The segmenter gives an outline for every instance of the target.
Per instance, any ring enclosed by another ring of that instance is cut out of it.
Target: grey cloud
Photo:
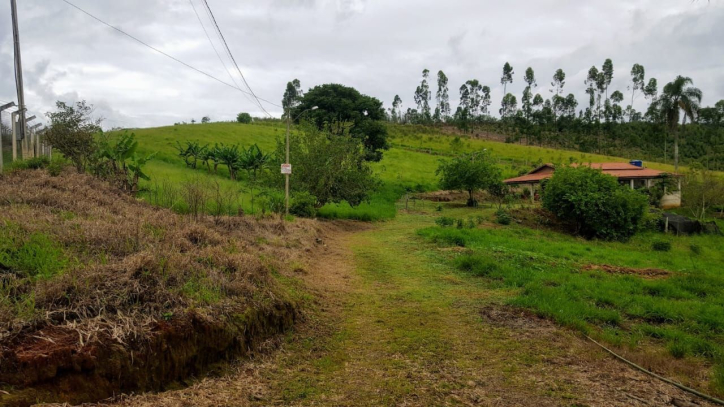
[[[328,82],[345,83],[389,103],[397,93],[409,107],[422,69],[444,70],[450,79],[451,102],[456,103],[458,86],[472,77],[493,88],[494,112],[503,93],[499,78],[503,62],[510,61],[516,69],[515,82],[507,88],[516,95],[523,91],[522,76],[527,65],[536,70],[541,95],[551,97],[547,89],[554,70],[562,67],[568,75],[566,91],[574,93],[582,106],[585,102],[583,79],[589,67],[611,57],[617,71],[612,87],[625,91],[631,64],[640,63],[663,84],[678,74],[691,76],[704,92],[706,105],[724,98],[724,73],[720,38],[724,38],[724,5],[718,2],[683,2],[679,0],[645,0],[597,2],[566,0],[514,0],[494,3],[468,0],[427,1],[297,0],[216,0],[209,2],[242,70],[257,94],[278,104],[286,82],[298,77],[305,88]],[[59,1],[22,0],[20,16],[28,104],[41,111],[51,110],[57,98],[86,99],[111,121],[128,126],[161,125],[208,115],[215,119],[232,119],[238,111],[262,112],[238,92],[178,64],[126,38]],[[199,25],[187,0],[71,0],[81,7],[145,41],[225,81],[230,81]],[[12,78],[12,54],[7,1],[0,4],[0,99],[15,99]],[[203,19],[207,18],[198,0],[194,0]],[[268,106],[269,112],[280,114],[278,107]]]

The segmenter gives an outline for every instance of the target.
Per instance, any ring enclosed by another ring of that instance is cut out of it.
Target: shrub
[[[297,192],[293,197],[289,210],[291,214],[301,217],[312,218],[316,217],[316,210],[317,198],[311,194],[307,192]]]
[[[58,101],[56,105],[58,111],[48,114],[50,121],[49,129],[45,134],[45,142],[62,154],[67,159],[71,161],[79,172],[84,172],[88,164],[90,164],[97,151],[97,144],[94,136],[101,131],[99,119],[92,119],[93,105],[87,105],[85,101],[77,102],[74,106]]]
[[[554,214],[559,219],[574,224],[577,232],[588,238],[599,238],[609,240],[626,240],[640,229],[648,204],[646,196],[638,192],[619,185],[616,178],[589,167],[565,167],[557,170],[552,178],[547,182],[543,197],[543,206]]]
[[[652,248],[654,251],[665,252],[669,252],[671,249],[671,244],[670,242],[662,241],[656,241],[652,243]]]
[[[453,218],[443,216],[436,219],[435,222],[438,226],[443,227],[451,226],[453,225],[455,221]]]
[[[63,159],[58,157],[52,159],[47,167],[49,174],[54,177],[60,175],[65,167],[67,166],[67,162]]]
[[[39,169],[47,167],[50,163],[50,160],[44,156],[36,157],[24,160],[20,160],[11,162],[7,167],[10,172],[19,170],[34,169]]]
[[[495,213],[497,223],[503,225],[509,225],[511,222],[511,217],[510,215],[507,211],[500,209]]]
[[[252,122],[252,118],[250,114],[248,113],[242,112],[237,115],[237,122],[239,123],[248,124]]]
[[[283,193],[277,192],[267,192],[263,195],[262,204],[262,208],[263,212],[269,212],[279,214],[284,213],[285,209],[285,197]]]
[[[443,208],[442,204],[438,204],[435,209],[437,212],[441,212],[443,209]]]
[[[457,229],[462,229],[464,225],[464,223],[463,219],[456,219],[456,225]]]

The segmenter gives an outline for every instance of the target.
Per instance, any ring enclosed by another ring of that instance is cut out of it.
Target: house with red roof
[[[633,161],[630,163],[619,163],[621,162],[605,163],[571,164],[574,167],[582,165],[601,170],[604,173],[616,177],[621,184],[628,185],[632,189],[649,188],[655,185],[663,179],[669,177],[674,177],[678,179],[678,191],[668,192],[664,188],[664,196],[661,201],[661,207],[666,208],[681,207],[681,183],[679,174],[662,171],[644,167],[642,161]],[[555,171],[555,165],[550,164],[544,164],[524,175],[517,177],[504,180],[505,183],[519,189],[526,189],[530,190],[532,199],[535,199],[536,189],[542,181],[552,177]]]

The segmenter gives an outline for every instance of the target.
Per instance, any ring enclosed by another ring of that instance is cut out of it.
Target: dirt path
[[[622,365],[579,337],[546,321],[503,307],[504,295],[487,289],[451,270],[436,257],[435,250],[425,246],[415,235],[417,216],[401,214],[397,220],[369,228],[332,227],[324,241],[326,247],[315,255],[315,264],[302,274],[302,281],[314,300],[305,322],[284,339],[277,349],[252,361],[239,363],[216,377],[205,378],[185,389],[127,398],[114,404],[133,406],[218,406],[315,405],[346,406],[375,405],[425,406],[432,405],[536,406],[604,406],[707,405],[691,396]]]

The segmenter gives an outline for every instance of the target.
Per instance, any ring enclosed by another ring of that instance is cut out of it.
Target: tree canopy
[[[292,109],[292,117],[297,118],[302,112],[306,113],[299,120],[309,120],[316,125],[318,129],[323,129],[335,122],[347,122],[353,124],[346,135],[350,136],[360,141],[364,147],[365,159],[369,161],[381,161],[383,151],[389,148],[387,140],[387,129],[383,122],[386,117],[382,102],[376,98],[364,95],[353,88],[338,84],[323,84],[310,89],[300,100],[299,104]],[[317,110],[310,110],[317,105]]]
[[[492,187],[497,187],[501,180],[501,174],[499,168],[495,165],[487,151],[480,151],[462,155],[449,161],[442,161],[436,172],[440,179],[440,188],[448,190],[461,190],[469,193],[468,206],[477,206],[477,202],[474,194],[480,190],[486,190]]]

